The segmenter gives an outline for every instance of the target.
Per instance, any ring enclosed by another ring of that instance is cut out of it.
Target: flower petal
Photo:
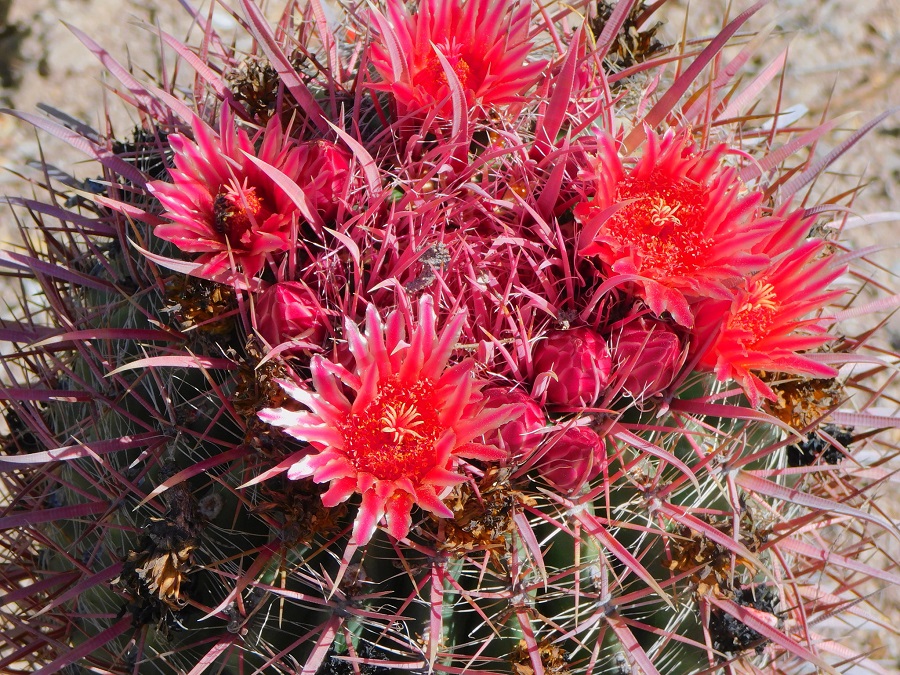
[[[413,504],[413,498],[407,492],[397,492],[387,501],[386,508],[386,517],[388,532],[391,536],[398,540],[405,538],[409,531],[412,522],[411,515],[411,511]]]
[[[374,490],[367,490],[363,494],[362,501],[354,525],[351,537],[351,545],[360,546],[368,543],[375,531],[377,524],[384,516],[385,501],[376,494]]]
[[[432,487],[425,485],[417,489],[415,497],[416,503],[422,508],[430,512],[439,517],[449,518],[453,518],[453,512],[440,500]]]
[[[328,508],[332,508],[345,501],[356,492],[357,482],[355,476],[351,477],[346,477],[332,482],[329,488],[321,497],[323,505]]]

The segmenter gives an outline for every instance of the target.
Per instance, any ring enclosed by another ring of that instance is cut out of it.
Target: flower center
[[[214,216],[213,226],[216,232],[223,235],[231,242],[239,242],[258,220],[263,207],[263,200],[257,195],[255,187],[245,187],[235,190],[223,186],[215,198],[213,206]]]
[[[425,63],[424,67],[414,76],[414,84],[422,87],[431,94],[436,96],[442,87],[448,85],[446,74],[440,61],[436,55],[432,54]],[[458,54],[445,55],[459,81],[463,92],[467,90],[470,73],[470,65]]]
[[[736,313],[729,319],[728,324],[730,329],[748,333],[748,338],[740,340],[742,344],[749,347],[753,345],[767,335],[779,308],[779,304],[773,286],[767,283],[753,282],[746,298]]]
[[[641,274],[662,281],[672,277],[689,275],[706,264],[713,242],[711,238],[704,236],[704,230],[707,193],[705,186],[686,180],[672,180],[656,174],[646,178],[628,178],[619,185],[616,197],[620,200],[636,200],[618,210],[604,226],[605,233],[634,250]]]
[[[433,382],[425,377],[410,385],[401,384],[396,375],[380,383],[376,397],[360,414],[350,414],[341,427],[347,455],[358,471],[368,473],[380,480],[396,480],[403,477],[410,478],[415,485],[436,465],[435,443],[446,429],[438,423],[438,409],[433,394]]]

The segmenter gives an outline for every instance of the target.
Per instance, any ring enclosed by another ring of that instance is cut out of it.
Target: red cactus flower
[[[606,461],[605,441],[589,427],[574,426],[567,429],[559,436],[552,441],[536,466],[538,473],[547,481],[564,492],[574,492],[601,472]]]
[[[530,3],[510,0],[422,0],[416,14],[410,14],[402,0],[387,0],[387,18],[377,12],[373,13],[379,36],[370,46],[369,59],[384,82],[372,86],[393,93],[401,114],[425,112],[443,104],[441,112],[449,109],[450,89],[445,68],[452,70],[464,93],[469,108],[479,105],[487,107],[513,102],[534,83],[547,61],[529,63],[525,61],[533,47],[528,37],[530,22]]]
[[[504,387],[492,387],[484,390],[487,408],[495,408],[511,404],[520,405],[523,414],[494,431],[486,437],[487,442],[506,450],[513,457],[519,458],[531,454],[541,443],[543,436],[540,432],[545,426],[546,422],[543,410],[533,398],[519,390],[511,390]]]
[[[546,338],[537,343],[534,349],[533,369],[536,375],[549,374],[545,379],[546,385],[541,384],[542,378],[536,378],[536,396],[546,390],[546,400],[551,403],[572,406],[592,406],[599,398],[609,381],[611,362],[609,351],[603,338],[587,327],[579,327],[569,330],[556,330],[549,332]]]
[[[824,332],[817,319],[802,319],[842,294],[842,290],[826,291],[826,287],[843,272],[843,268],[834,269],[828,258],[817,258],[824,248],[822,241],[812,240],[777,261],[769,268],[750,278],[739,288],[730,302],[708,302],[699,307],[696,346],[710,345],[701,358],[700,365],[715,370],[718,380],[734,379],[742,385],[752,405],[757,406],[761,397],[773,400],[777,397],[752,371],[779,372],[813,376],[818,378],[833,377],[836,373],[832,368],[796,353],[817,347],[833,338]]]
[[[636,292],[658,316],[667,310],[679,324],[689,327],[694,323],[689,301],[713,297],[730,298],[729,286],[767,265],[768,255],[753,248],[784,227],[784,220],[776,217],[758,217],[762,193],[754,192],[741,196],[744,189],[733,169],[721,167],[725,145],[705,152],[695,149],[688,133],[670,131],[661,139],[650,133],[644,154],[631,169],[626,169],[611,136],[601,136],[599,154],[585,174],[593,193],[575,208],[575,215],[583,226],[581,254],[597,257],[610,273],[637,276]]]
[[[614,334],[611,340],[615,371],[628,372],[622,384],[622,389],[635,399],[640,400],[652,397],[665,390],[673,381],[681,369],[687,354],[678,335],[668,323],[643,317],[628,321],[622,326],[620,332]]]
[[[269,287],[258,297],[255,310],[258,333],[272,347],[287,341],[299,339],[312,344],[319,344],[325,336],[324,315],[308,289],[303,284],[296,282],[279,282]]]
[[[357,492],[363,497],[354,526],[353,541],[361,545],[370,540],[378,522],[385,518],[389,534],[401,540],[411,527],[411,510],[414,504],[441,517],[453,516],[440,495],[465,478],[454,470],[461,457],[494,460],[505,458],[506,451],[473,441],[521,414],[519,404],[485,409],[481,389],[487,382],[474,378],[472,359],[447,366],[465,318],[460,314],[453,318],[441,335],[436,335],[436,319],[432,298],[424,295],[419,305],[419,322],[406,342],[404,315],[395,310],[384,323],[373,305],[368,308],[365,335],[349,320],[344,330],[355,365],[353,370],[315,355],[310,366],[314,392],[282,382],[288,394],[309,409],[298,413],[283,409],[265,409],[258,414],[262,420],[283,428],[293,437],[310,442],[316,451],[291,466],[287,476],[292,479],[311,476],[316,482],[331,484],[321,498],[327,508],[344,501]]]
[[[286,137],[275,117],[261,133],[259,151],[245,131],[236,128],[233,116],[225,105],[222,112],[219,136],[197,117],[192,123],[193,141],[178,133],[169,136],[175,167],[169,171],[173,182],[154,181],[148,189],[160,200],[171,223],[157,226],[153,233],[184,251],[203,254],[196,260],[204,266],[198,271],[208,277],[231,267],[230,257],[250,276],[257,274],[265,263],[266,255],[289,250],[292,226],[303,217],[295,201],[258,163],[264,164],[285,175],[301,187],[311,210],[325,216],[334,214],[334,203],[340,192],[336,185],[346,181],[349,158],[337,148],[323,148],[323,142],[301,145]]]

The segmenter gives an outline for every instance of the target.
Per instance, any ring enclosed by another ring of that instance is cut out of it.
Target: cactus
[[[141,123],[124,137],[57,119],[10,113],[86,151],[101,173],[76,194],[46,174],[35,179],[43,198],[9,197],[24,243],[0,257],[20,293],[15,318],[3,322],[6,425],[0,469],[9,496],[0,516],[3,672],[209,673],[581,673],[836,672],[850,662],[875,673],[888,671],[828,622],[841,615],[886,626],[874,594],[900,582],[888,545],[900,532],[877,505],[897,454],[888,431],[898,426],[888,385],[897,355],[871,344],[872,328],[850,337],[848,322],[898,304],[841,240],[850,193],[813,203],[809,185],[876,122],[863,126],[822,162],[810,150],[831,128],[783,123],[780,108],[762,114],[758,97],[778,72],[770,67],[745,85],[736,78],[760,42],[750,41],[728,62],[724,50],[751,22],[752,7],[701,43],[663,44],[651,8],[632,0],[544,7],[510,0],[435,0],[328,5],[290,1],[274,28],[252,0],[240,0],[239,23],[252,40],[243,53],[200,12],[192,16],[204,34],[195,48],[161,35],[194,80],[143,82],[79,32],[119,82]]]

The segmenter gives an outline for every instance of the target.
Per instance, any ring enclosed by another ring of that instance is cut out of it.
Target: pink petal
[[[332,508],[345,501],[356,492],[357,482],[355,477],[346,477],[332,482],[328,490],[322,494],[321,498],[323,505],[327,508]]]
[[[346,477],[352,476],[355,485],[357,481],[356,476],[357,472],[355,468],[345,456],[336,453],[324,452],[318,456],[323,457],[327,455],[330,459],[326,464],[316,471],[315,478],[316,482],[322,483]]]
[[[361,493],[365,493],[375,488],[379,482],[372,474],[365,472],[360,472],[357,476],[358,489]]]
[[[397,540],[401,540],[406,537],[411,526],[411,511],[413,504],[413,498],[408,494],[404,492],[399,492],[387,501],[386,508],[386,518],[388,529],[388,533]]]
[[[286,427],[285,430],[288,434],[297,439],[315,443],[319,443],[325,446],[341,449],[344,447],[344,438],[341,431],[330,426],[326,425],[311,426],[311,425],[296,426]]]
[[[288,469],[287,476],[289,480],[297,480],[310,477],[314,474],[315,469],[311,464],[309,460],[311,456],[307,455],[293,465]]]
[[[460,442],[465,442],[486,434],[519,417],[525,412],[525,407],[516,403],[486,409],[473,418],[459,422],[453,426]]]
[[[507,452],[494,446],[477,443],[468,443],[456,449],[455,454],[462,457],[477,459],[485,461],[497,461],[507,458]]]
[[[437,467],[430,470],[422,479],[423,484],[442,487],[449,487],[463,483],[467,478],[461,474]]]
[[[381,498],[377,496],[374,490],[368,490],[363,493],[362,502],[355,520],[351,540],[351,545],[361,546],[367,543],[371,538],[378,523],[384,515],[385,502]]]
[[[416,491],[415,500],[416,504],[421,508],[430,512],[439,517],[449,518],[453,518],[453,513],[437,496],[433,488],[427,485],[421,487]]]

